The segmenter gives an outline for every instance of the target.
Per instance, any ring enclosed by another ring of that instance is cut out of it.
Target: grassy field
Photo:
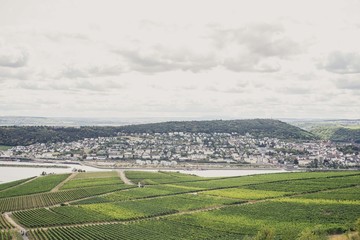
[[[177,173],[128,171],[125,175],[134,182],[142,182],[146,187],[140,188],[133,185],[127,185],[122,182],[116,172],[90,173],[80,173],[70,180],[57,192],[48,192],[66,176],[58,175],[48,181],[38,178],[18,186],[23,182],[8,183],[10,187],[3,186],[0,194],[17,192],[17,196],[0,198],[0,212],[12,212],[11,218],[29,231],[29,238],[33,240],[62,239],[194,239],[255,239],[256,235],[268,232],[275,237],[267,239],[309,239],[299,237],[308,234],[321,236],[344,233],[349,230],[353,231],[356,227],[355,223],[360,217],[360,171],[326,172],[308,172],[268,174],[249,176],[209,179]],[[9,234],[14,231],[3,217],[0,220],[0,228],[4,229],[2,234]],[[35,190],[23,190],[23,186],[33,184]],[[44,192],[38,192],[41,188]]]

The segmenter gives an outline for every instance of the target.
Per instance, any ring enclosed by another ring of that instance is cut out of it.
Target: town
[[[27,146],[17,146],[0,152],[0,159],[14,159],[47,160],[80,161],[84,163],[104,162],[108,164],[109,162],[119,166],[141,167],[164,167],[197,166],[228,166],[232,167],[247,166],[274,167],[296,168],[301,167],[320,168],[345,168],[358,167],[360,163],[360,157],[357,151],[345,151],[352,144],[338,144],[328,141],[315,140],[311,141],[297,141],[282,140],[275,138],[256,138],[249,134],[244,135],[224,133],[197,133],[171,132],[169,133],[156,133],[128,134],[120,133],[115,137],[86,138],[82,140],[70,142],[46,143],[39,143]]]

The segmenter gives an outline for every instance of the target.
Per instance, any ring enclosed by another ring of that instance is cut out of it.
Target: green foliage
[[[0,240],[13,240],[22,239],[16,231],[11,229],[6,229],[8,230],[0,231]]]
[[[86,126],[77,128],[75,127],[62,127],[40,126],[0,126],[0,145],[16,146],[17,145],[29,145],[37,143],[64,142],[63,141],[67,142],[79,140],[85,138],[91,138],[111,136],[116,136],[117,131],[117,127],[94,127]]]
[[[150,186],[143,188],[136,188],[130,189],[125,191],[115,192],[104,197],[105,199],[113,201],[122,201],[126,200],[137,199],[153,197],[161,196],[178,194],[183,193],[187,193],[197,191],[200,189],[198,188],[186,187],[173,185],[169,185],[165,184],[167,185],[162,185]]]
[[[113,171],[107,171],[105,172],[87,172],[77,173],[77,174],[73,179],[73,180],[84,179],[92,179],[103,178],[118,177],[118,176],[117,172]]]
[[[291,192],[302,193],[319,191],[321,190],[334,189],[342,187],[348,187],[356,185],[360,182],[360,174],[357,175],[341,177],[323,178],[303,180],[302,179],[298,180],[284,181],[278,182],[266,183],[251,185],[245,187],[248,188],[258,190],[267,190],[274,191]]]
[[[244,135],[249,133],[257,137],[274,137],[286,139],[315,139],[314,135],[306,131],[299,128],[277,120],[267,119],[251,119],[249,120],[229,120],[199,121],[168,122],[147,124],[133,125],[121,127],[121,132],[128,133],[156,133],[179,132],[191,132],[195,133],[199,132],[206,133],[212,133],[216,132],[225,133],[231,133],[235,132]]]
[[[77,224],[89,222],[95,222],[104,221],[108,219],[106,215],[102,215],[101,213],[90,210],[77,207],[68,207],[59,207],[48,209],[43,208],[24,211],[18,212],[13,213],[14,217],[19,221],[19,223],[27,227],[33,228],[34,227],[40,227],[56,225],[72,224],[77,223]]]
[[[32,239],[136,239],[221,239],[225,240],[246,239],[277,239],[281,240],[306,239],[319,239],[325,235],[343,233],[349,229],[354,230],[354,222],[360,217],[360,206],[358,186],[360,181],[360,173],[356,171],[326,172],[306,172],[271,174],[213,179],[209,180],[177,173],[157,172],[143,172],[126,172],[134,179],[149,179],[157,184],[140,188],[122,184],[88,187],[0,199],[0,211],[10,211],[33,208],[12,213],[19,223],[31,228],[42,228],[30,231]],[[89,180],[101,182],[105,179],[112,179],[114,172],[104,173],[79,174],[72,181],[86,182]],[[90,222],[91,226],[78,226],[76,225]],[[68,201],[81,199],[69,206]],[[59,207],[54,204],[66,203]],[[179,182],[164,183],[171,180]],[[122,224],[116,222],[127,221]],[[74,226],[62,227],[68,225]]]
[[[141,239],[154,240],[173,240],[177,239],[190,240],[196,239],[201,240],[211,239],[226,240],[237,240],[243,237],[240,235],[217,231],[205,228],[200,228],[189,225],[185,223],[179,223],[162,220],[156,220],[154,221],[147,221],[137,222],[130,224],[112,224],[88,226],[68,227],[50,228],[46,230],[35,230],[31,231],[31,235],[35,240],[40,239],[65,240],[82,239],[97,239],[116,240],[120,239],[135,240]]]
[[[35,177],[33,177],[31,178],[23,179],[19,180],[6,183],[0,184],[0,191],[4,190],[8,188],[13,187],[20,184],[32,179],[33,178]]]
[[[331,191],[319,192],[310,194],[306,194],[301,196],[299,196],[299,198],[316,199],[321,199],[340,200],[360,200],[360,187],[356,186],[356,187],[345,188],[332,190]]]
[[[163,133],[172,132],[215,133],[213,132],[230,133],[235,132],[241,134],[249,133],[257,137],[274,137],[286,139],[315,139],[313,134],[299,128],[277,120],[267,119],[252,119],[248,120],[230,120],[224,121],[220,120],[210,121],[193,121],[173,122],[133,125],[116,127],[84,126],[79,128],[73,127],[30,126],[0,126],[0,145],[14,146],[19,145],[28,145],[36,143],[65,142],[75,141],[85,138],[90,138],[114,136],[119,132],[128,133]]]
[[[70,174],[60,174],[58,175],[54,175],[42,176],[35,179],[31,181],[21,185],[13,187],[14,188],[5,189],[4,191],[0,191],[0,198],[18,196],[31,194],[45,192],[49,191],[66,179],[69,175]]]
[[[155,172],[133,171],[126,171],[125,173],[126,175],[132,182],[137,183],[139,182],[146,185],[151,185],[169,183],[176,183],[180,182],[189,181],[203,180],[203,178],[197,176],[185,174],[183,174],[175,172]]]
[[[57,204],[80,199],[110,192],[131,187],[132,186],[126,185],[110,185],[105,188],[103,186],[97,187],[93,187],[77,189],[67,190],[55,192],[36,194],[16,197],[6,198],[0,199],[0,212],[19,210],[26,209],[41,207],[51,206]]]
[[[110,171],[112,172],[89,173],[80,173],[77,175],[72,179],[64,184],[61,189],[70,189],[87,187],[102,186],[110,185],[121,184],[123,183],[120,178],[115,171]]]
[[[345,154],[353,154],[358,155],[360,151],[360,147],[355,145],[344,145],[346,146],[337,147],[337,151],[338,150]]]
[[[272,228],[266,227],[262,229],[261,229],[254,238],[254,240],[274,240],[275,238],[275,232]]]
[[[311,130],[311,132],[322,139],[326,140],[330,140],[336,142],[351,142],[360,143],[360,130],[359,128],[351,129],[353,128],[337,127],[329,126],[331,127],[321,127]]]
[[[349,171],[347,172],[311,172],[287,173],[269,174],[246,176],[215,179],[204,181],[194,181],[178,183],[174,184],[175,185],[191,187],[196,187],[202,189],[207,189],[226,188],[243,186],[248,185],[254,185],[246,188],[265,190],[275,191],[292,192],[292,187],[298,183],[303,185],[302,191],[314,191],[310,188],[316,188],[307,184],[309,183],[303,182],[307,179],[315,179],[311,182],[319,182],[322,178],[325,185],[329,178],[340,176],[344,176],[348,175],[351,176],[355,174],[355,179],[343,179],[337,178],[335,182],[342,180],[342,185],[340,186],[347,185],[356,184],[359,179],[360,173],[355,171]],[[316,189],[323,189],[322,184],[324,183],[319,183]],[[349,180],[353,181],[350,183],[346,182]],[[331,187],[336,188],[335,187],[330,185],[330,189]],[[290,181],[291,180],[299,180],[297,181]],[[264,185],[259,184],[264,182]],[[277,187],[282,186],[282,189]],[[273,183],[276,185],[272,187]]]
[[[76,224],[88,222],[115,221],[131,220],[141,218],[168,214],[180,211],[190,210],[233,203],[235,201],[217,197],[193,195],[186,194],[184,195],[172,196],[142,200],[132,201],[93,204],[81,205],[80,207],[68,206],[52,208],[48,210],[46,209],[39,209],[15,212],[14,215],[22,225],[29,227],[40,227],[56,225],[72,224]]]
[[[326,240],[327,238],[324,232],[319,231],[315,229],[316,230],[309,229],[311,228],[307,228],[301,232],[298,237],[297,240]]]
[[[253,190],[249,189],[233,188],[226,188],[228,189],[214,190],[201,192],[201,194],[218,196],[238,199],[249,200],[255,200],[264,199],[283,196],[288,194],[290,193],[285,192],[273,191],[269,191]]]
[[[0,217],[0,230],[7,229],[8,229],[12,228],[11,224],[7,221],[6,220],[1,214]]]

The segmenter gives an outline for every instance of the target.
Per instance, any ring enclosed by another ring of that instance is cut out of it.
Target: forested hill
[[[90,138],[110,136],[115,136],[118,132],[127,133],[156,133],[179,132],[198,132],[211,133],[215,132],[222,133],[229,133],[236,132],[240,134],[244,134],[249,133],[257,137],[273,137],[283,139],[293,139],[306,140],[315,138],[313,134],[299,128],[277,120],[263,119],[253,119],[251,120],[235,120],[193,121],[168,122],[147,124],[132,125],[116,127],[111,126],[107,127],[62,127],[38,126],[12,126],[0,127],[0,145],[6,145],[10,146],[21,145],[28,145],[36,143],[41,143],[65,141],[66,142],[79,140],[85,138]]]
[[[248,120],[223,120],[201,121],[180,121],[133,125],[120,127],[121,131],[119,132],[130,133],[155,133],[178,132],[190,132],[197,133],[195,132],[212,133],[216,132],[219,133],[231,133],[235,132],[243,135],[249,133],[257,137],[272,137],[284,139],[301,139],[303,140],[315,138],[313,134],[299,128],[277,120],[267,119],[250,119]]]
[[[63,142],[62,141],[68,142],[74,141],[86,138],[91,138],[111,136],[115,136],[117,132],[115,127],[63,127],[41,126],[0,126],[0,145],[14,146],[19,145],[28,145],[36,143]]]
[[[352,142],[359,143],[360,145],[360,128],[339,127],[334,126],[330,126],[328,127],[320,127],[312,129],[311,132],[318,136],[322,139],[326,140],[330,140],[336,142]]]

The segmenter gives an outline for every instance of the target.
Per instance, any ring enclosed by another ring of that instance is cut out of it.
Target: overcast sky
[[[360,118],[360,1],[344,0],[272,1],[210,0],[150,0],[113,1],[107,0],[0,0],[0,116],[12,115],[19,116],[100,117],[151,117],[228,118]]]

